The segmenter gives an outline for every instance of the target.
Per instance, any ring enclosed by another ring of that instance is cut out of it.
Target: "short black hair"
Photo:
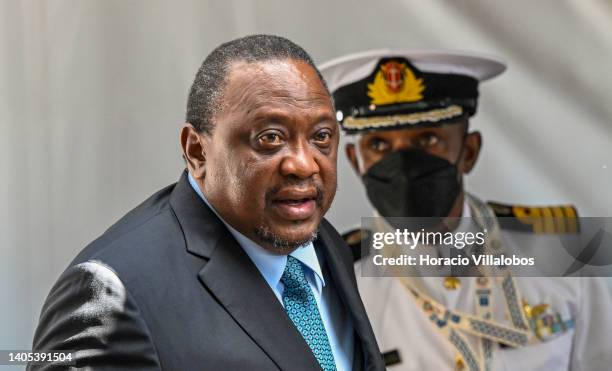
[[[229,67],[234,61],[245,61],[251,63],[272,60],[292,59],[305,62],[316,71],[323,85],[329,94],[327,86],[322,76],[308,53],[302,48],[288,39],[272,35],[251,35],[224,43],[216,48],[206,57],[198,71],[191,87],[187,103],[186,122],[190,123],[197,130],[208,134],[212,133],[213,127],[212,119],[221,107],[221,99]]]

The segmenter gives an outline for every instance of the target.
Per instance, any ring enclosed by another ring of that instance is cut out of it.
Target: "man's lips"
[[[303,220],[311,217],[314,213],[316,208],[318,193],[316,189],[286,189],[275,193],[274,197],[271,199],[273,208],[274,207],[282,218],[290,220]]]

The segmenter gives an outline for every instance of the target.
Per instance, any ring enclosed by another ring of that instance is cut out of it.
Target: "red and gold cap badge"
[[[415,74],[406,63],[394,60],[390,60],[380,65],[373,82],[368,84],[368,95],[371,99],[371,104],[380,105],[420,101],[423,97],[423,93],[425,86],[422,79],[415,76]]]

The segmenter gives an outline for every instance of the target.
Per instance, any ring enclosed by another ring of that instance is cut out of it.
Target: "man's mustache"
[[[296,190],[309,190],[314,189],[316,192],[315,201],[318,206],[322,205],[323,200],[325,192],[322,185],[313,180],[291,179],[287,179],[284,183],[280,185],[274,186],[268,190],[265,194],[265,200],[267,205],[271,204],[279,192],[289,189]]]

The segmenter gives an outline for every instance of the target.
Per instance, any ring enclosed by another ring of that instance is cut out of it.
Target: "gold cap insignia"
[[[368,84],[368,95],[371,99],[371,104],[380,105],[409,102],[420,101],[423,97],[422,93],[425,89],[422,79],[417,78],[412,70],[404,63],[391,60],[381,65],[372,83]]]

